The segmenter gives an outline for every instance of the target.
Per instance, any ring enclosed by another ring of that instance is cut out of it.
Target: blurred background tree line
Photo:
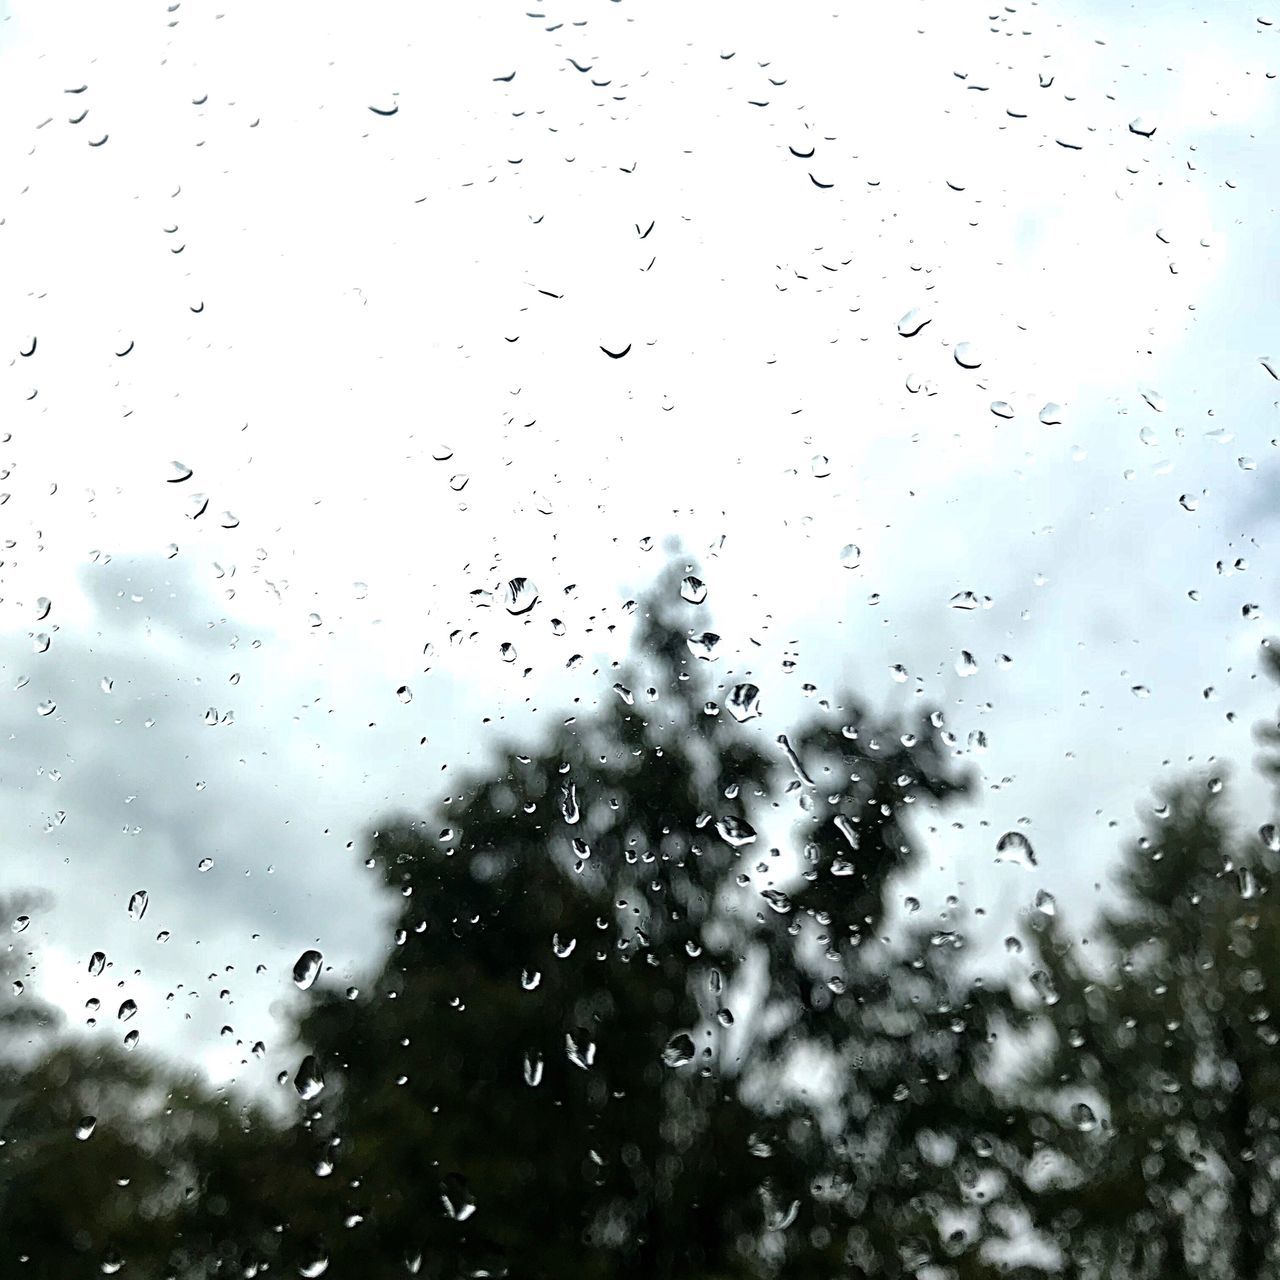
[[[1280,854],[1275,827],[1239,835],[1225,822],[1221,782],[1194,778],[1170,792],[1119,865],[1119,892],[1098,922],[1065,922],[1044,899],[1030,914],[1029,983],[984,979],[966,949],[966,914],[957,902],[926,925],[901,916],[901,891],[923,858],[910,809],[940,807],[968,792],[936,713],[913,724],[881,724],[849,697],[772,741],[748,730],[760,695],[748,682],[718,688],[688,642],[695,611],[681,601],[680,565],[641,603],[632,664],[604,705],[539,743],[517,743],[420,817],[380,825],[368,850],[400,906],[384,967],[359,993],[316,982],[300,1027],[288,1118],[152,1059],[61,1033],[56,1016],[27,992],[0,1001],[0,1277],[172,1276],[509,1277],[871,1278],[1279,1276],[1276,1189],[1280,1184],[1280,1088],[1269,982],[1280,969],[1280,924],[1270,886]],[[1269,772],[1280,773],[1280,728],[1263,728]],[[1006,855],[1030,856],[1016,835]]]

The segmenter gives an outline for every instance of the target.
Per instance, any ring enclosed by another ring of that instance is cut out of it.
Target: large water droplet
[[[918,334],[925,326],[931,322],[932,317],[921,308],[912,308],[899,319],[897,326],[898,333],[904,337],[912,337]]]
[[[695,576],[689,575],[682,579],[680,590],[681,597],[686,601],[693,604],[701,604],[707,597],[707,588],[705,583]]]
[[[510,614],[519,615],[529,611],[536,603],[539,597],[537,586],[528,577],[514,577],[506,585],[504,591],[504,604]]]
[[[74,1132],[76,1138],[82,1141],[88,1140],[92,1135],[96,1128],[97,1120],[95,1116],[87,1115],[80,1119],[75,1128]]]
[[[683,1067],[693,1061],[696,1053],[695,1043],[689,1033],[683,1031],[675,1034],[669,1039],[662,1051],[661,1057],[664,1064],[669,1067],[676,1068]]]
[[[754,828],[744,820],[734,815],[726,815],[717,819],[715,825],[716,831],[725,842],[736,848],[753,843],[757,839],[757,834]]]
[[[1009,862],[1024,866],[1037,866],[1037,861],[1033,849],[1028,839],[1022,832],[1010,831],[1000,837],[996,846],[997,862]]]
[[[967,369],[978,369],[982,363],[982,357],[975,344],[968,342],[961,342],[956,345],[953,353],[956,363]]]
[[[105,968],[106,962],[106,954],[100,951],[96,951],[91,955],[88,965],[88,971],[91,976],[97,976],[101,975]]]
[[[786,892],[775,888],[770,888],[762,891],[761,895],[766,901],[772,910],[779,914],[789,914],[793,908],[792,900]]]
[[[851,543],[845,545],[840,552],[840,560],[843,566],[848,569],[855,569],[859,567],[861,559],[861,548],[856,544]]]
[[[317,950],[309,949],[302,952],[294,964],[292,975],[295,985],[302,990],[307,990],[312,986],[321,970],[323,959],[322,954]]]
[[[476,1201],[465,1179],[459,1174],[454,1173],[446,1176],[440,1184],[440,1195],[446,1216],[455,1221],[462,1222],[471,1217],[476,1212]]]
[[[595,1062],[596,1046],[586,1030],[581,1027],[565,1034],[565,1045],[566,1055],[569,1061],[583,1070],[589,1070]]]
[[[721,637],[714,632],[706,631],[698,635],[689,637],[686,642],[691,653],[697,658],[708,661],[714,660]]]
[[[137,1012],[137,1007],[136,1002],[131,999],[126,999],[120,1005],[118,1009],[117,1016],[118,1020],[122,1022],[130,1020]]]
[[[566,823],[572,825],[579,821],[580,813],[576,792],[576,783],[568,782],[561,786],[560,805],[563,818]]]
[[[1090,1132],[1097,1127],[1097,1118],[1093,1110],[1087,1103],[1077,1102],[1071,1108],[1071,1120],[1076,1129],[1081,1132]]]
[[[318,1059],[313,1055],[305,1055],[294,1077],[294,1087],[299,1096],[305,1101],[310,1101],[320,1094],[325,1086],[322,1070]]]
[[[145,914],[149,901],[149,896],[146,890],[138,890],[131,895],[128,905],[128,913],[133,920],[141,920]]]
[[[726,697],[725,705],[735,720],[740,723],[761,716],[759,687],[751,683],[742,683],[735,686]]]

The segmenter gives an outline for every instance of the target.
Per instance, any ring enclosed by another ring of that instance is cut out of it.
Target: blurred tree
[[[1042,967],[1036,979],[1051,1045],[1030,1082],[1030,1133],[1036,1149],[1031,1182],[1039,1219],[1058,1244],[1069,1274],[1080,1277],[1222,1276],[1245,1280],[1276,1274],[1276,1191],[1280,1160],[1280,1073],[1268,989],[1280,962],[1280,912],[1269,892],[1273,858],[1256,839],[1239,847],[1223,820],[1221,783],[1190,781],[1172,791],[1120,867],[1121,905],[1104,913],[1085,950],[1069,942],[1064,926],[1046,916],[1037,946]]]

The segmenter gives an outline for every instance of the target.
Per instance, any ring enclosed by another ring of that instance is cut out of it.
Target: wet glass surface
[[[1279,339],[1273,304],[1280,12],[1229,5],[899,3],[816,8],[603,0],[565,6],[11,2],[0,5],[0,804],[0,1276],[652,1278],[1258,1277],[1280,1275],[1280,1066],[1276,1022],[1280,650],[1272,637]]]

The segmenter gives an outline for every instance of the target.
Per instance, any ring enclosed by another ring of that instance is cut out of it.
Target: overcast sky
[[[771,738],[803,710],[802,683],[831,696],[848,687],[887,711],[939,705],[984,786],[930,838],[929,907],[958,886],[1001,938],[1040,887],[1085,927],[1115,853],[1153,803],[1152,786],[1218,759],[1248,769],[1252,724],[1277,702],[1256,661],[1279,604],[1268,559],[1276,512],[1276,382],[1259,359],[1276,352],[1279,26],[1238,5],[907,3],[827,6],[622,0],[539,5],[162,4],[13,0],[0,7],[0,324],[3,749],[0,888],[42,887],[52,899],[19,941],[37,954],[30,988],[69,1006],[136,998],[143,1039],[234,1074],[246,1044],[286,1038],[292,959],[315,945],[345,983],[387,947],[387,912],[357,854],[368,825],[394,810],[422,811],[450,769],[481,761],[496,735],[556,724],[573,698],[611,697],[612,674],[563,669],[573,651],[614,660],[627,651],[622,603],[657,574],[670,536],[701,562],[726,669],[754,673]],[[526,618],[473,608],[469,594],[520,573],[537,581],[544,599]],[[1035,870],[994,863],[996,838],[1021,821],[1040,859]],[[1270,800],[1241,775],[1242,821],[1264,821]],[[963,590],[991,600],[973,612],[949,604]],[[138,888],[151,894],[143,921],[125,910]],[[84,971],[95,949],[112,959],[103,979]]]

